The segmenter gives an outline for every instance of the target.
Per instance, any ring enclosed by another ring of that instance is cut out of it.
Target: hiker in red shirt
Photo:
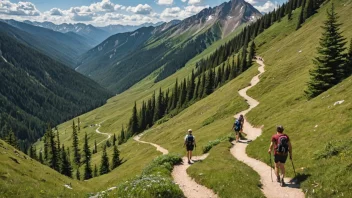
[[[271,156],[273,147],[274,147],[274,153],[275,169],[275,173],[277,177],[277,182],[280,182],[280,185],[283,186],[285,185],[284,179],[285,175],[285,163],[289,153],[291,161],[292,159],[292,146],[289,137],[285,134],[283,133],[284,129],[282,125],[277,127],[277,132],[276,134],[272,136],[271,141],[268,152]],[[279,170],[281,170],[282,177],[280,178]]]

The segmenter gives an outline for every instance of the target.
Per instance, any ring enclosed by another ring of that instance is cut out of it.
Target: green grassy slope
[[[320,27],[326,19],[326,9],[331,5],[329,3],[320,9],[318,13],[306,21],[300,30],[294,31],[296,20],[290,21],[285,20],[281,23],[275,25],[261,35],[256,39],[257,45],[261,45],[259,52],[265,59],[267,73],[263,75],[261,83],[250,91],[249,94],[260,101],[260,105],[248,114],[248,118],[256,125],[264,125],[264,135],[247,148],[250,155],[263,161],[267,158],[267,149],[271,136],[275,131],[275,125],[280,124],[285,126],[287,134],[292,138],[294,162],[299,173],[307,175],[308,179],[301,184],[308,196],[319,197],[345,196],[352,197],[351,190],[352,177],[350,173],[352,155],[350,151],[350,144],[347,140],[352,138],[352,127],[351,123],[352,111],[351,99],[352,77],[312,100],[307,101],[303,92],[309,77],[308,71],[313,68],[312,57],[316,55],[316,50],[322,30]],[[343,23],[341,28],[343,35],[349,39],[352,37],[352,23],[349,17],[351,13],[352,5],[351,1],[334,1],[337,13],[340,17],[339,22]],[[335,101],[346,100],[340,105],[334,106]],[[327,155],[327,159],[315,159],[322,155]],[[288,174],[293,175],[291,167]],[[299,12],[295,11],[294,15],[297,16]]]
[[[0,140],[0,198],[11,197],[85,197],[91,190],[90,186],[86,183],[71,179],[60,174],[48,167],[43,165],[27,156],[21,152],[8,145],[4,141]],[[63,186],[66,184],[71,184],[72,190]]]

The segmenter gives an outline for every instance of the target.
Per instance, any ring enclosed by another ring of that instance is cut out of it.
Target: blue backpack
[[[241,127],[241,123],[240,120],[236,119],[235,124],[235,131],[240,131]]]

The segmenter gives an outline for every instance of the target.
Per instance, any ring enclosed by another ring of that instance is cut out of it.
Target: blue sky
[[[123,24],[134,25],[149,22],[169,21],[175,19],[183,19],[198,13],[198,12],[207,7],[213,7],[219,5],[224,2],[230,0],[27,0],[0,0],[0,18],[20,20],[45,21],[50,21],[57,24],[62,23],[76,23],[81,22],[101,26],[112,24]],[[270,1],[272,0],[245,0],[257,8],[260,12],[267,12],[273,10],[277,4],[281,3],[285,0]]]

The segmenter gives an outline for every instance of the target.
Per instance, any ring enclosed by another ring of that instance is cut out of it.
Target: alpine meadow
[[[117,1],[113,0],[41,2],[37,0],[21,1],[3,0],[0,6],[0,198],[35,197],[61,197],[182,198],[249,198],[352,197],[352,0],[293,0],[272,2],[236,0]]]

